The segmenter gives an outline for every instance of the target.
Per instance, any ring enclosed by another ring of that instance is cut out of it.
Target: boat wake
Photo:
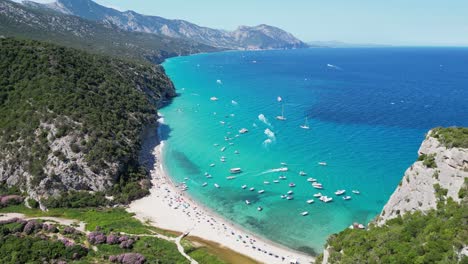
[[[276,140],[276,137],[274,132],[267,128],[268,129],[265,129],[264,133],[267,137],[273,141]]]
[[[271,126],[271,124],[265,116],[266,115],[260,114],[258,117],[259,120],[265,124],[269,126]]]
[[[327,64],[327,67],[332,69],[339,70],[343,70],[341,68],[335,65],[331,64]]]
[[[270,139],[265,139],[267,140],[263,141],[263,146],[266,147],[267,147],[273,143],[274,142]]]

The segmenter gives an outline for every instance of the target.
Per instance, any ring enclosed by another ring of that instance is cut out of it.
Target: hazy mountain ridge
[[[154,63],[158,63],[169,57],[204,52],[216,51],[220,49],[198,43],[154,34],[138,32],[131,32],[123,30],[113,24],[87,20],[73,15],[68,15],[65,9],[57,4],[39,4],[31,2],[26,2],[22,5],[8,0],[0,0],[0,35],[7,37],[17,37],[52,42],[58,44],[93,52],[134,59],[144,59]]]
[[[188,39],[200,43],[215,47],[227,49],[281,49],[304,48],[309,46],[282,29],[266,25],[261,25],[253,27],[242,26],[232,32],[204,27],[182,20],[172,20],[157,16],[149,16],[140,14],[133,11],[120,11],[102,6],[90,0],[57,0],[57,2],[49,4],[40,4],[29,1],[24,1],[23,4],[30,7],[50,9],[61,12],[65,14],[70,14],[84,18],[89,20],[98,21],[114,25],[124,30],[157,34],[173,38]]]

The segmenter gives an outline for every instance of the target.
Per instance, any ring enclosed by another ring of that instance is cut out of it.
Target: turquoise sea
[[[161,111],[165,117],[164,136],[167,141],[164,150],[165,166],[176,183],[186,181],[191,196],[221,215],[245,228],[274,241],[305,252],[319,252],[329,235],[343,230],[354,222],[367,223],[378,214],[398,184],[405,170],[417,157],[417,150],[428,129],[438,126],[468,125],[468,48],[380,48],[376,49],[310,49],[285,51],[225,52],[169,59],[163,65],[181,95]],[[325,204],[312,196],[319,192],[333,198],[333,202]],[[324,185],[324,190],[315,190],[307,180],[311,176]],[[340,188],[353,198],[347,202],[333,193]],[[228,180],[230,168],[242,168],[236,179]],[[276,172],[271,170],[282,167],[281,162],[288,163],[289,172]],[[289,190],[293,190],[293,201],[280,198]],[[283,106],[286,122],[274,119],[281,114]],[[310,129],[301,129],[307,116]],[[250,131],[244,134],[238,133],[243,127]],[[274,183],[282,174],[288,178]],[[309,211],[309,216],[300,216],[302,211]],[[328,166],[320,166],[317,162],[326,162]],[[361,194],[353,194],[350,190],[359,190]],[[299,176],[300,171],[306,172],[308,176]],[[288,183],[295,183],[296,187],[290,188]],[[306,203],[310,199],[316,200],[311,204]],[[263,207],[263,211],[257,211],[258,206]],[[226,162],[219,161],[223,155]],[[207,179],[206,172],[213,176]],[[240,188],[245,184],[247,189]]]

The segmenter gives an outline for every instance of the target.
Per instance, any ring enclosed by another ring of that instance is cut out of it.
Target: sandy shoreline
[[[163,140],[157,146],[155,146],[152,152],[156,158],[154,166],[151,172],[153,186],[150,195],[139,200],[132,202],[129,206],[128,211],[136,214],[136,217],[144,221],[148,220],[157,227],[164,229],[176,231],[198,237],[215,242],[242,254],[264,263],[290,263],[291,260],[296,260],[300,263],[312,263],[315,258],[286,248],[256,236],[236,226],[206,209],[191,199],[174,185],[170,178],[165,172],[162,160],[162,149],[164,145]],[[159,122],[164,123],[162,118]]]

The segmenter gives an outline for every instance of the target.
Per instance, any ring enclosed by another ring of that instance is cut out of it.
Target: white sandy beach
[[[252,234],[235,226],[224,219],[203,208],[191,199],[174,185],[169,177],[164,171],[162,159],[162,150],[164,143],[163,141],[153,149],[153,155],[157,158],[151,173],[153,186],[150,195],[134,202],[130,204],[128,211],[136,214],[137,218],[144,221],[148,220],[157,227],[164,229],[185,233],[218,243],[235,251],[248,256],[262,263],[290,263],[291,260],[297,260],[298,263],[313,263],[314,258],[298,252],[293,251],[269,241],[259,238]]]

